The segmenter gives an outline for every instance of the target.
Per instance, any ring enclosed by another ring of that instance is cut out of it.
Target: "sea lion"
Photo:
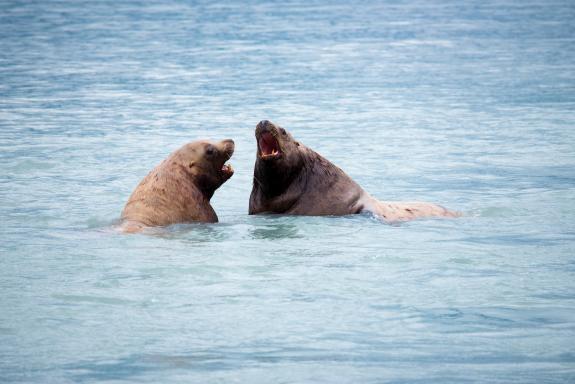
[[[378,201],[365,191],[342,170],[316,152],[295,140],[289,132],[265,119],[257,124],[255,132],[257,143],[257,155],[254,170],[253,186],[249,204],[249,214],[272,213],[295,215],[345,215],[369,212],[389,222],[402,221],[424,217],[454,217],[458,214],[435,204],[423,202],[398,202]]]
[[[197,141],[186,144],[171,154],[150,172],[138,185],[129,198],[122,212],[120,229],[125,232],[137,232],[146,227],[167,225],[184,222],[203,222],[212,223],[218,221],[218,217],[210,204],[210,200],[216,190],[233,175],[234,171],[231,166],[224,163],[233,155],[235,143],[231,140],[224,140],[218,143],[214,143],[206,141]]]

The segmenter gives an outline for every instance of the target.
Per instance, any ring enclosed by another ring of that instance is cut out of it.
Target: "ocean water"
[[[575,383],[575,6],[572,1],[422,1],[227,1],[3,1],[0,11],[0,382],[63,383]],[[247,216],[256,148],[253,128],[264,118],[288,128],[294,136],[342,168],[371,194],[383,200],[419,200],[435,202],[466,214],[457,220],[430,219],[388,226],[368,216],[332,217]],[[236,140],[235,175],[211,199],[221,223],[177,225],[148,234],[122,235],[112,230],[131,191],[150,169],[183,143],[202,138]]]

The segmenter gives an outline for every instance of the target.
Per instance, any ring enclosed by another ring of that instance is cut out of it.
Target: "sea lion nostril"
[[[229,157],[232,155],[235,149],[235,144],[233,140],[225,140],[221,143],[223,143],[223,154],[224,154]]]
[[[263,120],[258,123],[257,128],[264,129],[268,127],[268,125],[272,124],[267,120]]]
[[[236,146],[235,145],[234,141],[230,139],[225,139],[227,140],[223,140],[222,143],[224,147],[227,150],[232,149]]]

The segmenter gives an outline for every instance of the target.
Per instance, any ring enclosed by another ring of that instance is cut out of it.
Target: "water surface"
[[[569,383],[575,381],[575,133],[575,8],[570,1],[363,1],[359,3],[312,1],[265,2],[127,1],[7,1],[0,5],[0,203],[0,382],[274,383]],[[424,220],[388,226],[368,216],[338,217],[247,216],[256,146],[253,131],[261,119],[269,119],[289,129],[295,137],[333,161],[380,200],[429,200],[466,213],[458,220]],[[111,229],[133,188],[146,173],[177,147],[200,138],[236,140],[235,174],[211,200],[221,220],[215,225],[179,225],[144,235],[122,236]]]

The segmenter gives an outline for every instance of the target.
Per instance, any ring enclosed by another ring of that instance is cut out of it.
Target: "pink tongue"
[[[263,155],[267,155],[272,153],[275,149],[277,152],[277,141],[270,133],[266,132],[261,135],[259,142],[260,148]]]

